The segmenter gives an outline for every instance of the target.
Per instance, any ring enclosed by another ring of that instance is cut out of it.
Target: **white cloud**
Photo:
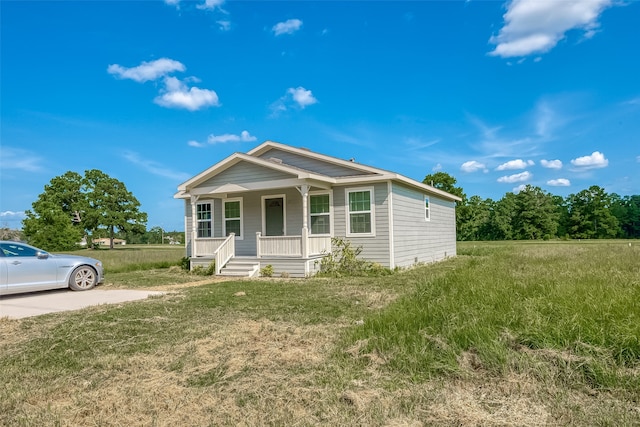
[[[532,178],[534,176],[528,171],[524,171],[524,172],[517,174],[506,176],[501,177],[497,179],[497,182],[504,183],[510,183],[523,182],[528,180]]]
[[[522,184],[518,186],[513,188],[512,191],[512,192],[516,194],[520,192],[525,189],[527,185],[526,184]]]
[[[640,163],[640,155],[636,157],[636,161],[639,163]]]
[[[302,87],[298,87],[296,88],[289,88],[288,92],[292,97],[295,102],[302,108],[305,108],[306,106],[314,104],[318,102],[316,98],[313,96],[311,91],[306,89]]]
[[[608,166],[608,159],[605,158],[603,153],[596,151],[591,154],[592,155],[579,157],[575,159],[571,160],[571,164],[581,169],[590,169],[603,168]]]
[[[224,4],[224,0],[205,0],[205,2],[196,6],[199,9],[212,10],[218,8],[219,8]]]
[[[555,179],[547,181],[547,185],[554,186],[570,186],[571,184],[569,180],[564,178],[558,178],[560,179]]]
[[[553,109],[549,102],[545,101],[540,101],[536,107],[535,127],[537,136],[544,138],[550,138],[552,131],[557,124],[559,113]]]
[[[561,169],[563,165],[561,161],[556,159],[557,160],[546,160],[544,159],[540,161],[541,166],[545,168],[552,169]]]
[[[433,172],[437,172],[442,170],[443,168],[441,164],[442,163],[437,163],[432,169]]]
[[[276,36],[284,34],[292,34],[297,31],[302,27],[303,22],[298,19],[290,19],[279,23],[273,26],[272,30]]]
[[[303,109],[308,106],[317,103],[318,101],[313,95],[311,90],[308,90],[303,87],[298,87],[296,88],[289,88],[281,98],[273,103],[270,107],[272,111],[272,116],[276,116],[292,107]]]
[[[201,143],[195,140],[189,140],[187,143],[188,146],[199,148],[205,147],[206,145],[205,143]]]
[[[153,100],[158,105],[169,108],[182,108],[193,111],[210,106],[220,106],[216,92],[212,90],[195,87],[189,87],[182,81],[175,77],[168,75],[176,71],[185,71],[186,67],[180,62],[166,58],[162,58],[158,60],[150,62],[143,62],[138,67],[126,68],[116,64],[109,65],[107,71],[119,78],[124,79],[130,79],[142,83],[151,80],[156,80],[163,77],[163,85],[160,91],[160,95]],[[199,82],[199,78],[189,77],[184,81],[195,82]]]
[[[239,135],[233,134],[228,134],[218,135],[210,134],[207,139],[207,143],[203,143],[193,140],[188,141],[187,144],[191,147],[202,148],[208,145],[212,145],[216,144],[234,142],[248,142],[255,141],[257,138],[249,133],[248,131],[244,130]]]
[[[43,159],[31,152],[26,150],[3,146],[0,152],[0,164],[2,165],[2,169],[7,170],[11,169],[29,172],[39,172],[43,170]]]
[[[512,160],[507,162],[500,165],[496,168],[497,171],[510,170],[524,169],[535,164],[532,160],[525,161],[521,159]]]
[[[490,55],[504,57],[514,57],[545,53],[555,47],[558,42],[564,38],[567,31],[574,29],[583,30],[585,38],[592,37],[599,25],[597,20],[603,11],[614,4],[612,0],[512,0],[507,7],[507,11],[503,16],[505,24],[501,29],[498,35],[490,38],[490,43],[497,45]]]
[[[5,212],[0,212],[0,220],[3,222],[7,222],[20,221],[26,218],[25,212],[23,211],[3,211]]]
[[[191,111],[195,111],[208,106],[219,106],[218,97],[215,91],[196,87],[189,88],[185,83],[174,77],[166,77],[164,81],[165,88],[160,92],[164,92],[153,100],[155,103],[161,106],[169,108],[183,108]]]
[[[464,172],[470,173],[475,172],[481,170],[486,170],[486,165],[477,161],[473,160],[474,161],[470,161],[464,162],[461,166],[461,170]]]
[[[240,135],[230,134],[217,135],[212,134],[208,136],[207,142],[210,144],[224,143],[233,142],[247,142],[256,141],[257,137],[250,135],[249,131],[243,130]]]
[[[178,172],[170,170],[158,163],[144,158],[141,158],[138,153],[128,151],[123,154],[123,157],[128,161],[140,167],[150,173],[159,176],[182,182],[186,181],[190,175],[186,173]]]
[[[149,62],[143,62],[138,66],[130,68],[123,67],[117,64],[112,64],[108,66],[107,72],[121,79],[130,79],[139,82],[144,82],[157,79],[176,71],[185,71],[186,67],[178,61],[166,58],[162,58],[157,60]]]
[[[215,22],[219,25],[219,29],[222,31],[229,31],[231,28],[231,22],[227,20],[219,20]]]

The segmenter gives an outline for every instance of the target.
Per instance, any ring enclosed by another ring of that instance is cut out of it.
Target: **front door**
[[[280,196],[275,198],[270,198],[264,199],[265,207],[265,235],[270,236],[284,236],[284,199]]]

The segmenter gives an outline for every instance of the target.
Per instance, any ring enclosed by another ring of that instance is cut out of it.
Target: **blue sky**
[[[496,1],[326,2],[164,1],[1,2],[0,226],[20,227],[21,218],[52,178],[71,170],[79,173],[96,168],[125,183],[149,215],[148,227],[183,230],[182,203],[172,198],[179,184],[236,151],[245,152],[268,139],[391,170],[419,181],[439,169],[455,176],[467,194],[496,199],[529,183],[562,197],[596,184],[621,195],[640,194],[640,3],[610,0],[552,1],[536,0]]]

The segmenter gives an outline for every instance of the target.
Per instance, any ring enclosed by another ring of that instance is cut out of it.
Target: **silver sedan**
[[[0,241],[0,295],[29,292],[68,287],[76,291],[89,290],[104,281],[103,265],[100,261],[92,258],[80,256],[51,254],[45,251],[26,244],[10,241]]]

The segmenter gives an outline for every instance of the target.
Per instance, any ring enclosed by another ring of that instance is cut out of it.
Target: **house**
[[[347,238],[354,247],[362,246],[360,257],[390,268],[410,266],[417,263],[432,262],[456,255],[455,203],[458,197],[393,172],[270,141],[267,141],[246,153],[235,153],[180,185],[174,198],[184,200],[186,254],[191,260],[191,266],[206,266],[216,260],[216,274],[256,275],[263,266],[271,265],[276,275],[285,273],[293,277],[307,277],[319,271],[321,257],[331,250],[331,237]]]
[[[109,238],[97,238],[92,240],[93,244],[101,246],[107,246],[111,244],[111,239]],[[126,240],[115,238],[113,240],[113,244],[116,245],[126,245]]]

